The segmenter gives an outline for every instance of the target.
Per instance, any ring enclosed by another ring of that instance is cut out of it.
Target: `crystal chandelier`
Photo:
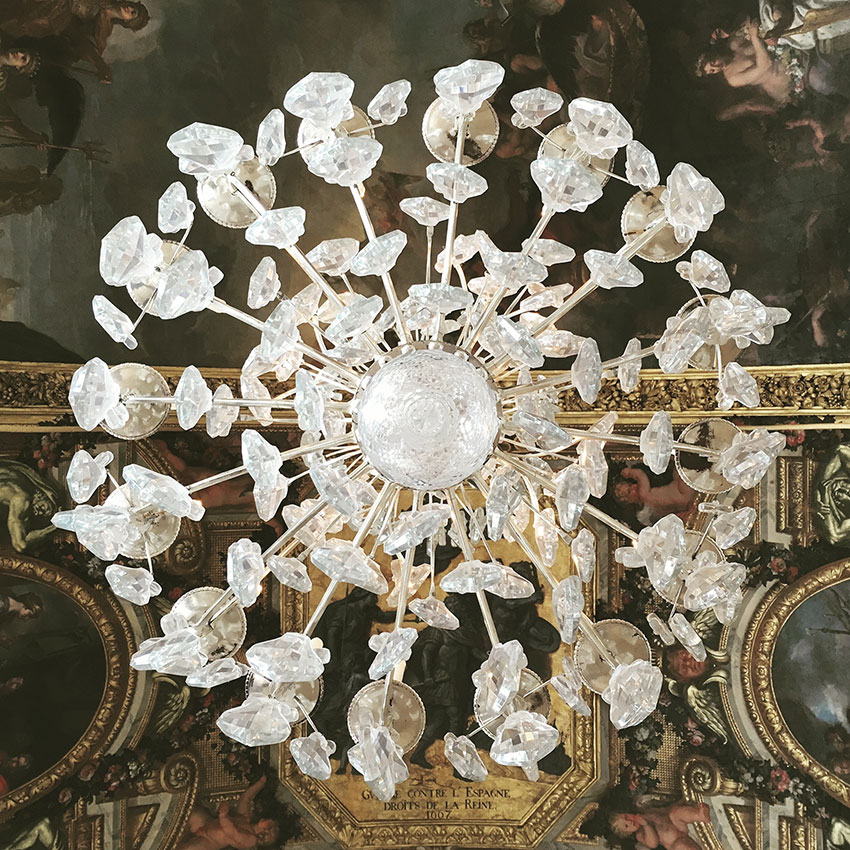
[[[289,741],[290,754],[304,774],[327,780],[335,747],[310,720],[329,651],[311,634],[342,583],[383,595],[390,589],[375,552],[392,557],[394,628],[371,637],[370,683],[355,695],[348,713],[352,762],[378,798],[389,801],[409,772],[403,757],[415,744],[397,728],[401,704],[407,729],[424,727],[423,704],[401,677],[419,631],[403,625],[408,611],[433,628],[456,629],[460,621],[435,591],[434,546],[448,533],[463,559],[438,581],[444,594],[474,594],[493,648],[474,676],[477,730],[445,734],[445,756],[462,777],[481,782],[488,770],[471,736],[484,728],[493,739],[489,757],[537,779],[537,763],[557,746],[560,732],[526,698],[548,684],[574,711],[589,715],[583,685],[601,694],[617,729],[641,722],[655,708],[663,679],[642,634],[619,635],[585,615],[584,585],[593,578],[597,549],[587,519],[606,525],[630,541],[614,555],[626,568],[643,568],[671,614],[648,613],[646,624],[667,646],[677,641],[698,659],[706,652],[684,612],[712,608],[721,622],[730,623],[740,602],[744,567],[727,561],[722,551],[749,534],[756,513],[717,496],[756,485],[784,445],[783,436],[763,430],[744,432],[723,418],[691,423],[676,440],[669,412],[656,412],[638,438],[614,432],[617,414],[611,411],[588,430],[556,423],[557,395],[572,386],[587,403],[595,402],[604,376],[616,374],[624,394],[638,388],[642,361],[653,354],[665,373],[717,368],[719,409],[759,406],[757,383],[734,359],[747,345],[767,343],[789,312],[765,306],[745,290],[732,291],[723,264],[700,249],[675,266],[694,294],[649,348],[632,338],[621,357],[602,362],[596,341],[557,327],[559,320],[598,288],[638,287],[644,276],[631,259],[674,260],[684,255],[725,204],[717,188],[689,164],[677,163],[662,187],[655,158],[612,105],[580,97],[567,104],[569,121],[544,134],[537,126],[564,107],[560,95],[538,87],[514,95],[512,122],[543,137],[530,173],[543,199],[540,219],[519,252],[501,251],[484,232],[457,233],[459,206],[488,188],[472,167],[495,148],[499,122],[489,101],[504,78],[499,64],[472,60],[435,74],[436,99],[425,114],[422,135],[437,160],[425,172],[438,196],[404,199],[400,208],[426,230],[425,281],[409,285],[401,301],[392,272],[408,239],[401,230],[376,235],[363,199],[366,182],[382,153],[374,131],[404,117],[411,84],[402,80],[383,86],[364,111],[351,104],[354,83],[342,73],[311,73],[288,90],[282,106],[300,120],[296,148],[286,150],[283,111],[274,108],[260,124],[254,150],[230,129],[195,122],[167,140],[182,173],[196,177],[199,204],[219,224],[244,228],[247,241],[288,253],[310,282],[291,298],[281,296],[275,258],[265,256],[251,276],[246,301],[252,310],[275,305],[264,320],[232,306],[214,294],[222,273],[186,243],[195,209],[182,182],[171,184],[159,200],[158,227],[164,234],[183,232],[180,241],[164,241],[134,216],[122,220],[103,238],[99,270],[107,285],[126,288],[141,311],[135,322],[100,294],[93,297],[94,316],[112,339],[135,349],[134,331],[145,314],[167,319],[209,309],[255,328],[261,338],[242,368],[240,398],[224,383],[212,391],[196,367],[186,367],[173,393],[155,369],[130,362],[110,368],[97,357],[75,371],[69,400],[80,427],[131,440],[151,435],[174,409],[180,427],[190,429],[205,416],[209,436],[226,436],[235,422],[296,423],[302,432],[300,447],[282,452],[253,427],[241,432],[243,465],[187,486],[135,463],[124,467],[122,485],[107,471],[113,455],[76,452],[67,474],[68,489],[79,506],[52,519],[108,565],[104,575],[117,595],[142,606],[160,592],[151,561],[175,540],[182,516],[198,521],[205,511],[196,493],[237,476],[251,476],[257,512],[264,521],[275,517],[293,479],[281,475],[283,461],[303,461],[318,497],[282,508],[287,530],[266,551],[249,539],[237,540],[227,551],[227,588],[191,591],[161,621],[162,636],[145,640],[132,658],[134,668],[184,676],[190,686],[209,687],[246,676],[246,700],[218,717],[220,731],[250,747],[283,743],[302,719],[313,731]],[[637,533],[589,502],[607,490],[606,442],[638,446],[649,469],[661,474],[674,459],[682,479],[701,494],[704,530],[694,531],[672,514]],[[564,643],[575,647],[560,673],[544,684],[530,670],[520,641],[500,641],[487,598],[521,599],[534,593],[533,584],[491,555],[489,542],[513,540],[551,588],[552,611]],[[305,209],[273,206],[276,186],[269,167],[298,151],[312,174],[349,191],[367,238],[330,239],[302,252]],[[639,188],[624,210],[622,248],[585,251],[586,283],[546,285],[549,266],[574,260],[574,249],[541,236],[554,214],[587,210],[611,177]],[[248,646],[244,664],[233,659],[245,639],[244,609],[255,603],[267,576],[304,594],[312,588],[311,567],[330,579],[305,628]],[[385,298],[357,292],[351,278],[380,278]],[[570,370],[535,377],[547,357],[573,358]],[[582,640],[603,672],[591,676],[574,649]],[[87,503],[109,475],[114,487],[102,505]],[[467,281],[463,266],[478,253],[485,273]],[[434,228],[446,221],[444,247],[432,263]],[[272,375],[292,387],[273,397],[262,377]],[[625,148],[625,177],[613,173],[613,159]],[[430,553],[430,564],[413,564],[417,547]],[[121,558],[147,560],[148,569],[121,564]],[[567,562],[556,560],[561,540],[570,547]]]

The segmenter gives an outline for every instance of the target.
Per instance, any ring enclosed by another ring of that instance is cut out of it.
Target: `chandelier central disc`
[[[500,428],[500,403],[487,372],[481,364],[450,345],[419,345],[397,349],[385,363],[365,377],[358,392],[354,416],[354,433],[364,455],[379,473],[389,481],[416,490],[436,490],[454,486],[481,469],[492,453]]]

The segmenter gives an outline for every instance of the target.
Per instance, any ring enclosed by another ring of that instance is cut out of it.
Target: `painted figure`
[[[688,835],[688,825],[694,823],[710,823],[709,809],[705,802],[697,806],[682,803],[678,803],[665,808],[649,809],[640,813],[613,812],[608,819],[612,830],[618,837],[625,838],[632,835],[649,849],[662,848],[669,850],[700,850],[700,845]]]
[[[0,464],[0,505],[7,509],[7,525],[12,545],[16,551],[23,552],[31,549],[52,535],[55,529],[49,523],[49,519],[59,508],[57,494],[52,484],[24,464],[9,460],[2,460]]]

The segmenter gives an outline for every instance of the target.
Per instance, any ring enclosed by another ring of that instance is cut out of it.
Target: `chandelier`
[[[482,782],[488,770],[471,736],[483,729],[493,738],[489,757],[537,779],[537,763],[558,745],[560,734],[530,696],[550,686],[576,713],[591,714],[582,687],[600,694],[617,729],[640,723],[655,709],[663,679],[643,634],[593,622],[585,612],[585,586],[593,577],[597,548],[587,520],[608,526],[629,541],[614,554],[623,567],[643,569],[670,614],[647,613],[646,624],[665,645],[678,642],[699,660],[706,651],[685,613],[711,608],[722,623],[731,622],[741,601],[744,569],[722,553],[750,532],[756,512],[719,495],[756,486],[784,445],[783,436],[760,429],[744,432],[723,417],[690,423],[676,439],[669,412],[657,411],[638,437],[615,433],[615,411],[585,429],[557,423],[558,394],[572,386],[586,403],[595,402],[604,377],[616,375],[624,394],[637,390],[643,359],[654,355],[664,373],[717,369],[719,409],[759,406],[756,381],[735,359],[750,343],[765,344],[789,314],[731,286],[722,262],[699,249],[675,266],[692,296],[650,347],[632,338],[621,357],[603,362],[596,341],[557,327],[560,319],[599,288],[637,287],[644,281],[635,256],[656,262],[681,258],[725,205],[718,189],[689,164],[678,163],[661,186],[656,160],[613,105],[581,97],[567,104],[569,121],[544,134],[538,126],[563,108],[561,95],[538,87],[512,96],[513,124],[543,137],[530,174],[543,199],[541,217],[519,251],[503,251],[484,233],[458,234],[459,206],[488,189],[485,179],[470,168],[494,150],[499,121],[490,102],[505,73],[495,62],[471,60],[435,74],[436,99],[425,113],[422,136],[436,160],[425,172],[438,196],[406,198],[399,207],[424,228],[427,259],[422,280],[398,289],[392,273],[408,239],[402,230],[377,235],[363,199],[366,182],[383,151],[374,131],[404,117],[411,85],[403,79],[384,86],[363,111],[350,103],[355,83],[343,73],[310,73],[287,91],[282,106],[300,120],[296,147],[286,150],[283,111],[274,108],[260,124],[254,149],[232,130],[196,122],[171,135],[167,144],[182,173],[196,177],[198,202],[215,222],[244,230],[248,242],[285,252],[306,275],[307,285],[291,298],[282,296],[275,257],[264,257],[250,277],[246,302],[253,311],[274,304],[266,319],[236,308],[215,295],[222,273],[187,243],[195,208],[181,182],[171,184],[158,202],[158,230],[183,237],[164,241],[134,216],[123,219],[102,239],[100,274],[110,286],[125,287],[141,312],[135,321],[100,294],[93,297],[93,314],[112,339],[134,349],[136,328],[145,314],[170,319],[202,309],[224,314],[256,330],[260,339],[242,367],[240,398],[225,383],[212,390],[196,367],[187,366],[173,393],[156,370],[136,363],[111,367],[96,357],[74,372],[69,401],[80,427],[127,439],[142,439],[162,427],[172,409],[184,430],[204,419],[210,437],[226,436],[235,422],[298,424],[301,445],[281,452],[255,427],[241,431],[242,466],[188,485],[135,463],[124,466],[121,484],[110,474],[111,452],[74,454],[66,484],[77,506],[52,518],[107,565],[104,577],[118,596],[142,606],[160,592],[151,561],[174,542],[182,518],[202,519],[199,491],[239,476],[251,476],[257,512],[264,521],[275,517],[293,480],[280,473],[284,461],[302,461],[318,497],[282,507],[287,530],[265,550],[249,538],[235,541],[227,551],[227,588],[191,590],[160,620],[162,635],[144,640],[132,659],[133,668],[185,676],[189,686],[208,687],[246,677],[246,699],[216,721],[222,733],[248,746],[280,745],[303,720],[310,724],[288,742],[291,756],[305,775],[328,780],[335,747],[311,721],[329,652],[312,633],[341,584],[383,595],[390,589],[375,554],[379,548],[392,560],[394,627],[371,637],[370,682],[355,695],[348,712],[352,764],[380,800],[388,801],[409,772],[404,759],[425,727],[422,701],[401,678],[419,631],[403,624],[409,612],[431,628],[454,629],[460,625],[443,594],[474,594],[492,649],[472,678],[477,729],[444,735],[444,755],[463,778]],[[675,463],[683,480],[703,495],[699,533],[671,514],[637,533],[590,502],[607,487],[606,443],[636,446],[655,474]],[[548,683],[531,672],[520,641],[501,642],[487,599],[529,597],[535,585],[491,555],[489,542],[505,538],[517,545],[551,589],[552,612],[563,642],[574,649]],[[304,208],[274,208],[275,183],[269,166],[297,151],[312,174],[349,192],[367,239],[332,238],[303,253]],[[624,210],[622,248],[585,251],[586,283],[545,285],[550,266],[575,259],[573,248],[541,235],[554,215],[582,211],[600,198],[609,178],[638,188]],[[313,569],[330,579],[304,628],[248,646],[243,664],[233,658],[245,641],[245,609],[255,603],[267,577],[308,594]],[[434,549],[448,535],[462,553],[462,561],[435,584]],[[546,358],[573,358],[569,370],[536,375]],[[109,476],[113,488],[102,504],[87,503]],[[464,267],[477,253],[485,273],[468,280]],[[444,247],[433,261],[434,230],[445,221]],[[614,173],[614,157],[625,148],[625,177]],[[271,375],[290,388],[271,396]],[[569,559],[557,560],[561,540],[569,546]],[[368,293],[379,278],[384,297]]]

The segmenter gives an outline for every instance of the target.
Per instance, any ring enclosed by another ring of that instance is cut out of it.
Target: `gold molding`
[[[127,719],[134,695],[137,674],[129,665],[130,651],[135,644],[130,624],[116,599],[88,586],[71,573],[53,565],[34,559],[3,553],[0,557],[0,572],[8,574],[56,589],[76,603],[91,621],[100,635],[106,660],[106,682],[101,700],[94,717],[81,738],[60,760],[40,775],[0,798],[0,821],[9,817],[14,811],[47,793],[64,779],[72,775],[83,762],[108,749]]]
[[[786,723],[781,713],[772,682],[772,661],[777,638],[783,626],[796,609],[816,593],[850,579],[850,559],[824,566],[804,576],[792,584],[773,588],[764,597],[754,614],[745,634],[741,660],[741,678],[746,702],[750,709],[750,717],[760,738],[774,757],[783,759],[808,775],[828,793],[846,806],[850,805],[850,786],[813,758],[797,740]]]
[[[666,409],[679,424],[707,416],[729,416],[730,412],[717,410],[715,399],[717,375],[709,372],[689,372],[683,375],[666,375],[659,370],[642,370],[640,390],[629,394],[622,393],[616,380],[606,378],[595,405],[585,404],[572,389],[563,391],[560,397],[561,416],[573,423],[591,422],[608,410],[619,410],[622,424],[638,424],[646,422],[656,410]],[[800,365],[749,367],[759,386],[762,407],[734,413],[751,417],[789,417],[799,421],[834,416],[837,421],[823,426],[850,425],[850,364],[804,364]],[[71,421],[67,393],[71,376],[79,365],[49,363],[0,361],[0,431],[79,430]],[[226,382],[236,388],[240,370],[230,368],[204,369],[206,377],[215,382]],[[173,387],[182,372],[178,367],[158,367],[159,371]],[[285,385],[269,386],[273,392],[283,390]],[[171,417],[166,427],[177,427],[175,418]]]

